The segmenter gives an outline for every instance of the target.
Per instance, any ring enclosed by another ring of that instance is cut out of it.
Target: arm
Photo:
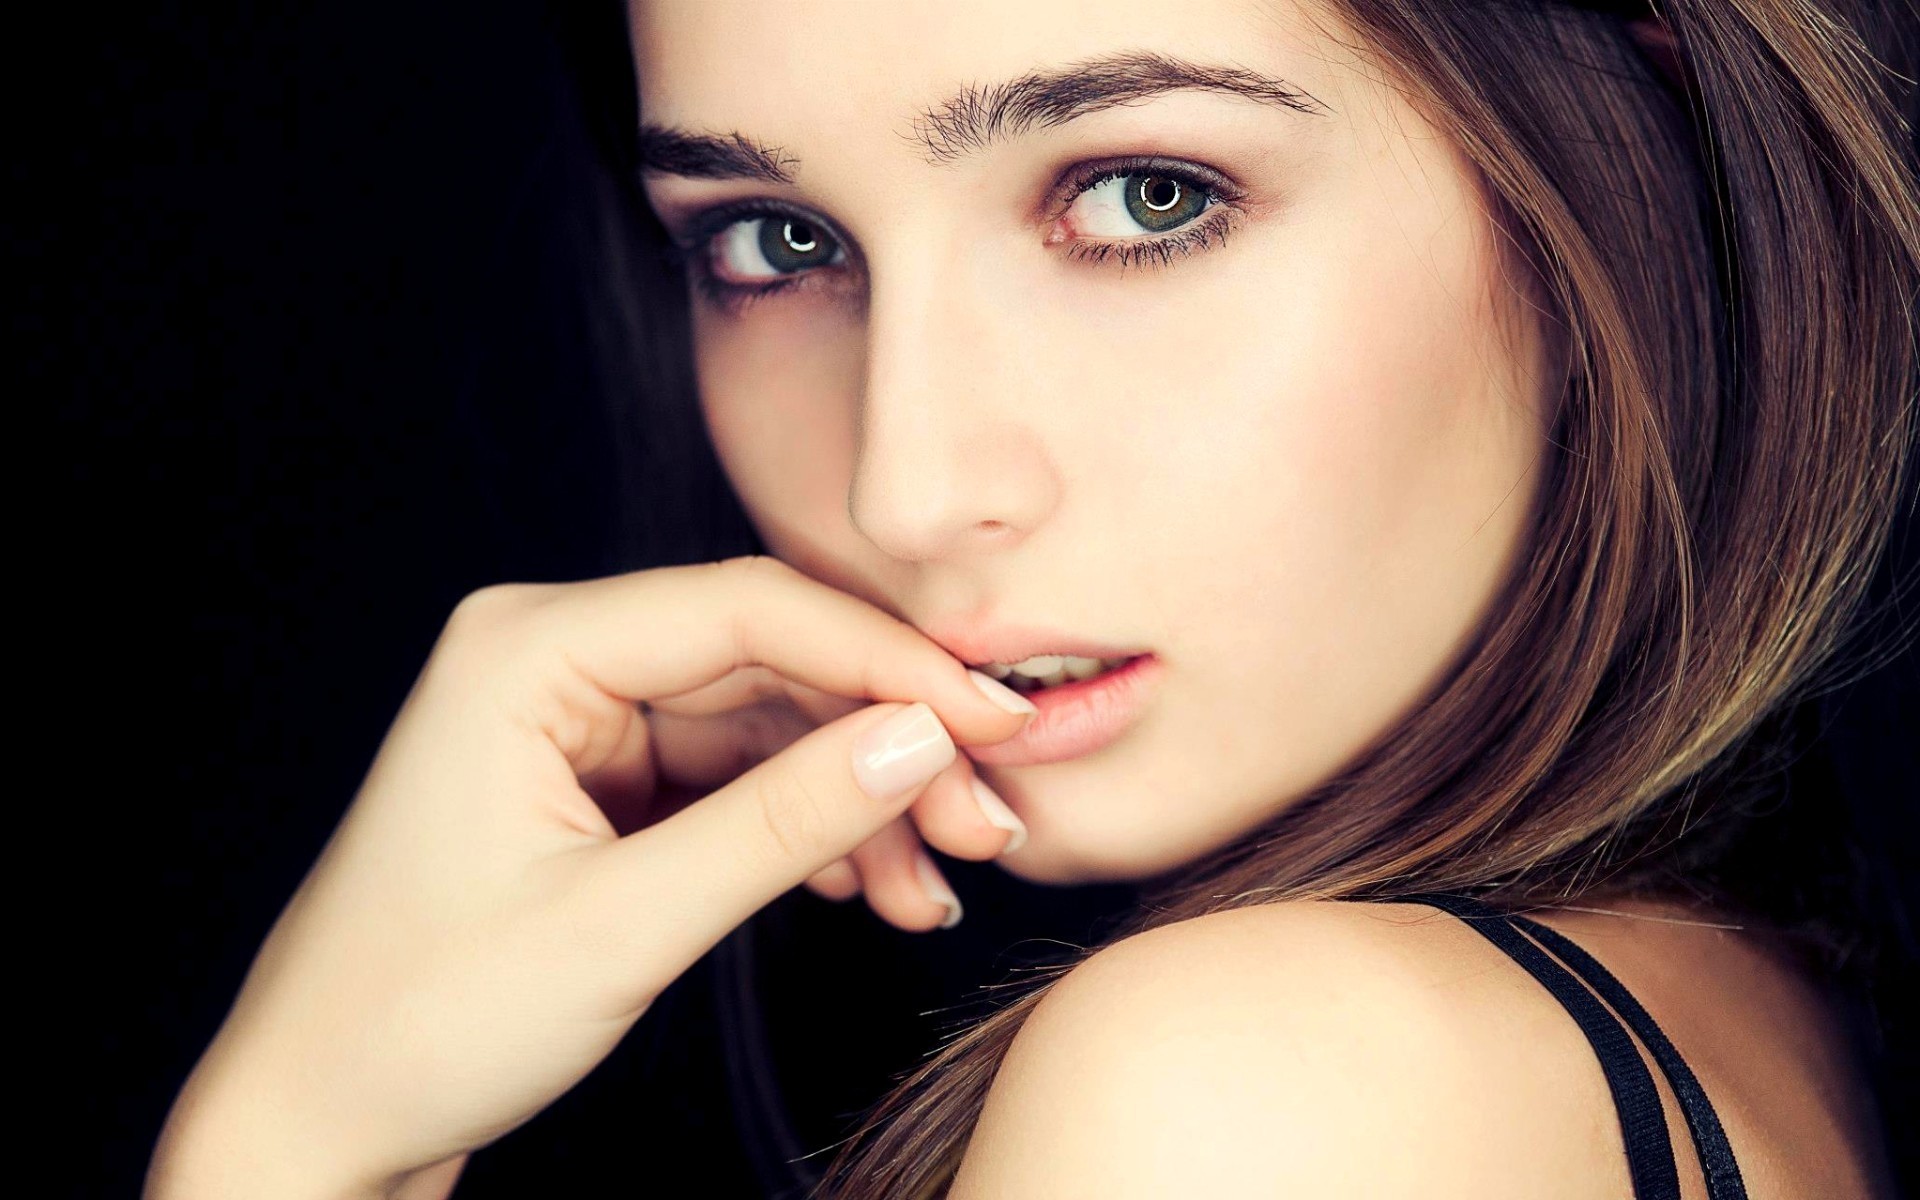
[[[1554,1001],[1459,923],[1415,906],[1300,902],[1213,915],[1135,936],[1102,951],[1062,979],[1034,1011],[1007,1054],[956,1176],[948,1200],[1292,1196],[1457,1197],[1618,1196],[1627,1189],[1623,1147],[1601,1070],[1578,1030]]]

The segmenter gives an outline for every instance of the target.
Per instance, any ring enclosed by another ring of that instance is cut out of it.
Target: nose
[[[1047,372],[1035,370],[1029,323],[988,255],[968,254],[961,244],[930,255],[923,239],[869,271],[865,365],[855,465],[848,495],[848,511],[854,527],[882,551],[902,561],[931,561],[1009,548],[1039,528],[1057,501],[1057,475],[1036,415]]]

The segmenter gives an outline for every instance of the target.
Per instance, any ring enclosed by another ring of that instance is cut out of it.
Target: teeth
[[[1075,658],[1066,660],[1063,664],[1063,670],[1068,677],[1075,680],[1081,680],[1093,677],[1106,668],[1102,660]]]
[[[1015,664],[989,663],[980,668],[994,678],[1003,680],[1021,690],[1030,690],[1074,680],[1089,679],[1127,661],[1126,656],[1102,659],[1068,655],[1034,655]]]
[[[1046,655],[1036,655],[1016,663],[1009,664],[1013,673],[1036,679],[1041,679],[1060,672],[1068,656]]]

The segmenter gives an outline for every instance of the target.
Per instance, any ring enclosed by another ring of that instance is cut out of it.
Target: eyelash
[[[1231,215],[1207,217],[1216,208],[1229,208],[1239,193],[1227,180],[1214,174],[1158,158],[1136,158],[1088,165],[1075,172],[1055,194],[1069,205],[1084,193],[1116,177],[1141,174],[1169,178],[1208,197],[1201,214],[1171,234],[1114,241],[1077,239],[1063,252],[1072,258],[1092,262],[1118,261],[1123,272],[1129,266],[1168,266],[1176,259],[1224,243],[1233,221]],[[725,282],[713,271],[706,249],[716,235],[739,222],[766,217],[788,217],[819,226],[818,218],[777,201],[749,200],[721,205],[698,215],[687,232],[663,249],[668,262],[688,270],[705,299],[724,310],[735,313],[752,302],[803,283],[821,270],[818,266],[763,285],[744,285]]]

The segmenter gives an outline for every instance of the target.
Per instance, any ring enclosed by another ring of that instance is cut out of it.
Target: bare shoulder
[[[1619,1196],[1629,1190],[1619,1134],[1603,1074],[1577,1025],[1539,985],[1462,922],[1428,906],[1321,901],[1280,903],[1221,913],[1149,931],[1105,948],[1058,981],[1031,1014],[1001,1066],[949,1197],[1247,1195],[1295,1194],[1451,1197]]]
[[[1225,912],[1152,930],[1104,948],[1058,981],[1029,1016],[996,1076],[948,1198],[1236,1196],[1613,1197],[1631,1194],[1622,1130],[1598,1057],[1579,1026],[1545,987],[1463,921],[1424,904],[1285,902]],[[1611,910],[1531,913],[1593,955],[1643,1004],[1693,1070],[1719,1115],[1754,1200],[1840,1195],[1890,1195],[1862,1079],[1813,988],[1753,939],[1675,908],[1630,901]],[[1685,1200],[1705,1197],[1701,1167],[1672,1088],[1655,1070]]]

